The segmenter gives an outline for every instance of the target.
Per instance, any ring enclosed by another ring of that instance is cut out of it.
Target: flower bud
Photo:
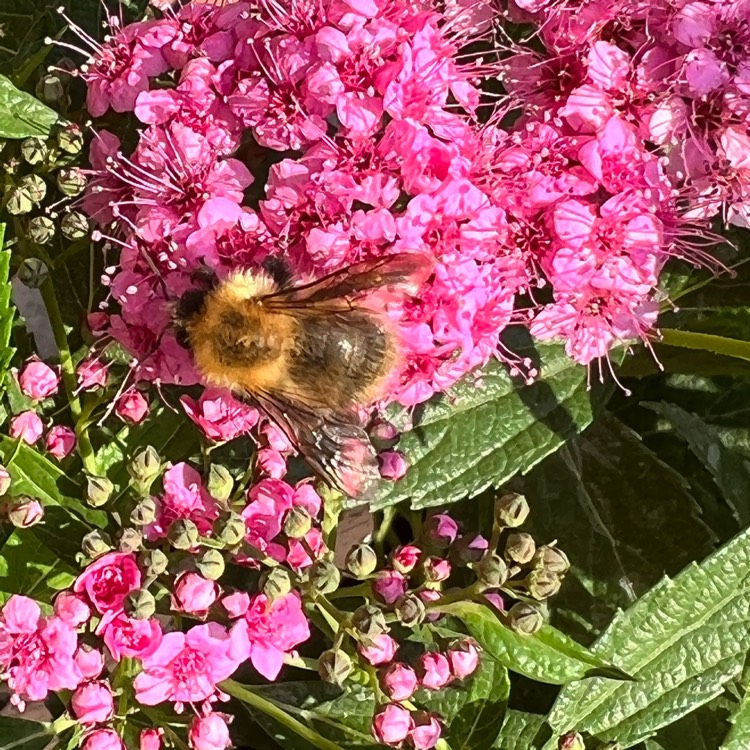
[[[13,526],[17,528],[28,528],[37,524],[43,519],[44,513],[44,509],[39,500],[29,497],[22,496],[15,499],[8,508],[8,517]]]
[[[80,239],[87,236],[89,232],[89,222],[87,218],[83,213],[76,211],[70,211],[63,216],[61,223],[61,231],[66,238],[72,241]]]
[[[378,455],[380,467],[380,475],[385,479],[396,481],[404,476],[408,468],[408,463],[402,454],[397,451],[386,451]]]
[[[105,477],[89,476],[87,479],[87,483],[85,495],[85,500],[91,507],[100,507],[107,503],[110,499],[114,490],[114,487],[111,481]]]
[[[479,650],[477,644],[473,639],[466,638],[452,642],[449,646],[447,654],[450,663],[452,674],[458,679],[465,679],[474,673],[479,665]]]
[[[49,155],[50,150],[45,140],[37,137],[29,137],[21,143],[21,153],[25,161],[29,164],[33,166],[43,163]]]
[[[32,174],[22,178],[12,193],[6,207],[9,213],[16,215],[22,215],[30,212],[34,206],[39,205],[46,195],[47,189],[46,184],[40,176]]]
[[[105,533],[98,530],[94,530],[84,536],[82,540],[82,549],[85,555],[92,560],[112,550],[111,538]]]
[[[127,469],[140,495],[147,495],[151,485],[161,471],[162,466],[160,456],[154,448],[149,445],[139,452],[128,464]]]
[[[385,616],[380,608],[370,605],[362,605],[352,613],[352,625],[362,635],[369,638],[373,638],[389,631],[386,623]]]
[[[499,526],[514,528],[521,526],[526,520],[529,514],[530,510],[527,500],[524,496],[514,493],[509,493],[502,496],[496,501],[495,508],[495,519]]]
[[[227,547],[233,547],[240,543],[244,538],[246,533],[246,525],[244,519],[238,514],[232,513],[219,524],[218,531],[216,535],[216,539]]]
[[[58,188],[62,194],[69,197],[73,197],[78,195],[85,189],[87,182],[86,178],[82,170],[76,167],[60,169],[57,175],[57,184]]]
[[[6,494],[10,488],[11,484],[11,477],[5,466],[0,463],[0,496]]]
[[[230,619],[237,619],[243,616],[248,611],[250,604],[250,597],[248,593],[243,591],[236,591],[224,596],[221,600],[222,606],[227,613]]]
[[[398,746],[408,737],[414,727],[414,722],[409,711],[398,704],[392,703],[379,709],[375,714],[373,719],[372,732],[377,741],[387,746]]]
[[[144,551],[139,557],[140,566],[148,578],[154,578],[162,574],[167,570],[169,561],[165,553],[162,550],[156,549]]]
[[[29,410],[15,416],[10,422],[8,430],[8,434],[15,439],[19,439],[32,446],[42,435],[44,427],[41,419],[35,412]]]
[[[205,618],[210,608],[214,605],[218,598],[220,590],[217,584],[193,572],[186,572],[179,576],[175,582],[172,600],[172,609]]]
[[[137,504],[130,514],[130,521],[136,526],[144,526],[153,523],[156,518],[157,512],[157,507],[155,499],[151,497],[146,497]]]
[[[398,599],[395,605],[395,613],[400,623],[409,628],[418,626],[424,621],[426,614],[426,608],[424,602],[417,595],[411,594],[406,594]]]
[[[140,531],[134,528],[125,528],[121,531],[118,543],[118,547],[119,551],[129,553],[136,552],[143,547],[143,537]]]
[[[331,562],[324,560],[318,560],[310,567],[308,572],[310,585],[317,592],[324,595],[331,593],[339,588],[341,577],[339,569]]]
[[[50,454],[57,459],[61,460],[71,453],[76,445],[76,436],[74,431],[69,427],[62,425],[56,425],[49,430],[45,438],[45,447]]]
[[[585,745],[582,736],[576,732],[570,732],[561,737],[558,742],[558,750],[585,750]]]
[[[377,565],[377,556],[374,550],[368,544],[359,544],[351,549],[347,554],[345,560],[345,564],[347,569],[354,577],[362,579],[372,574]]]
[[[558,575],[546,569],[534,569],[526,579],[525,584],[530,596],[537,600],[544,600],[558,593],[561,587],[561,580]]]
[[[531,561],[536,551],[536,546],[531,534],[520,532],[509,534],[505,547],[505,555],[508,559],[521,565],[523,565]]]
[[[398,649],[398,643],[390,636],[384,633],[382,633],[371,638],[365,639],[365,642],[360,643],[358,649],[361,655],[366,661],[372,665],[377,666],[388,663],[392,661]]]
[[[144,620],[153,616],[156,608],[156,602],[154,597],[150,592],[145,589],[138,589],[129,593],[125,599],[124,604],[124,609],[126,614],[131,617],[138,620]]]
[[[419,547],[412,545],[405,545],[397,548],[391,555],[391,564],[394,569],[403,575],[406,575],[412,571],[418,562],[421,555],[421,551]]]
[[[438,744],[442,732],[442,728],[437,716],[428,712],[423,711],[415,714],[415,726],[410,735],[411,743],[415,750],[431,750]]]
[[[59,111],[67,108],[70,103],[64,83],[61,76],[56,73],[49,73],[41,78],[36,87],[35,92],[38,98],[48,105],[52,106]]]
[[[188,519],[177,519],[170,525],[167,536],[170,542],[176,549],[183,550],[189,550],[197,546],[199,542],[200,536],[198,529],[194,522]]]
[[[226,750],[232,746],[228,724],[232,717],[215,712],[211,712],[201,716],[195,716],[191,724],[188,734],[190,747],[194,750]]]
[[[557,547],[544,545],[538,548],[533,559],[533,564],[535,568],[543,568],[549,572],[562,575],[570,569],[570,563],[566,554]]]
[[[125,746],[117,733],[112,729],[96,729],[90,733],[86,734],[80,746],[81,750],[125,750]]]
[[[458,532],[458,526],[455,520],[451,518],[448,514],[442,513],[431,516],[427,521],[425,525],[425,532],[428,539],[435,545],[442,548],[449,547],[456,539]]]
[[[508,612],[508,625],[515,631],[523,635],[532,635],[540,630],[544,623],[544,619],[542,614],[537,607],[523,602],[518,602],[512,606]]]
[[[396,571],[388,570],[384,570],[377,573],[376,577],[372,582],[372,589],[375,596],[381,601],[388,605],[393,604],[402,596],[406,593],[408,587],[408,583],[405,577]]]
[[[217,464],[212,464],[210,468],[207,484],[207,489],[210,495],[220,502],[224,503],[228,501],[231,496],[234,486],[234,482],[230,473],[224,466]]]
[[[460,537],[457,541],[454,548],[456,554],[461,562],[466,563],[475,563],[480,560],[489,548],[489,542],[481,535],[476,534],[474,535],[465,535]]]
[[[71,705],[72,713],[81,724],[88,724],[103,723],[109,721],[114,716],[114,697],[109,683],[102,681],[94,681],[82,684],[75,691],[71,697]]]
[[[419,681],[415,671],[410,666],[397,662],[390,665],[381,675],[380,681],[384,692],[392,701],[404,701],[410,699],[419,685]]]
[[[504,584],[507,578],[508,572],[507,566],[503,559],[498,555],[494,553],[486,553],[475,566],[474,570],[479,581],[489,588],[498,588]]]
[[[65,123],[57,134],[57,141],[60,148],[67,153],[73,155],[79,154],[83,148],[84,142],[83,133],[80,127],[73,123]]]
[[[49,271],[47,265],[41,260],[37,258],[27,258],[20,264],[17,275],[19,280],[26,286],[32,289],[37,289],[42,286],[49,276]]]
[[[446,656],[436,651],[430,651],[421,656],[419,662],[419,669],[421,680],[421,684],[426,688],[433,690],[439,690],[453,680],[453,676],[451,672],[450,664]]]
[[[284,519],[283,531],[290,539],[301,539],[309,532],[312,527],[312,518],[307,510],[301,506],[294,506],[288,510]]]
[[[123,394],[117,399],[115,407],[115,414],[121,419],[127,423],[138,424],[144,420],[149,411],[149,405],[147,400],[141,392],[133,388]]]
[[[450,576],[451,568],[449,561],[435,556],[430,556],[423,562],[423,569],[425,580],[428,582],[435,583],[445,581]]]
[[[275,567],[268,572],[264,577],[262,588],[263,594],[272,602],[279,598],[284,596],[291,591],[293,584],[290,573],[286,569],[279,567]]]
[[[164,729],[160,728],[149,728],[141,730],[139,737],[139,746],[138,750],[161,750],[162,746],[162,737],[164,733]]]
[[[322,653],[318,660],[318,673],[323,681],[338,686],[342,686],[351,673],[353,668],[351,659],[347,653],[339,649],[330,649]]]
[[[208,549],[197,559],[196,566],[202,576],[210,581],[216,581],[222,576],[225,570],[225,562],[223,554],[218,549]]]
[[[55,233],[55,224],[51,219],[45,216],[35,216],[29,222],[27,232],[28,238],[37,245],[46,245],[51,241]]]

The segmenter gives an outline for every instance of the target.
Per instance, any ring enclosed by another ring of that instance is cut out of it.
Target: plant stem
[[[326,739],[310,728],[289,714],[275,703],[262,697],[247,686],[240,685],[232,680],[228,680],[221,683],[219,687],[225,692],[252,707],[266,714],[301,737],[320,750],[343,750],[339,745]]]
[[[728,338],[716,335],[671,329],[662,329],[661,334],[661,343],[666,345],[697,350],[706,350],[714,353],[748,361],[750,361],[750,342],[737,339]]]

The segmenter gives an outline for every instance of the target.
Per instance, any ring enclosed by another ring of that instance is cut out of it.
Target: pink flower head
[[[415,725],[410,734],[411,742],[415,750],[430,750],[436,746],[441,736],[442,730],[441,725],[436,715],[423,712],[416,714]]]
[[[48,432],[45,439],[45,446],[48,452],[56,458],[61,459],[65,457],[75,448],[76,442],[76,436],[74,431],[67,426],[57,425],[51,428]]]
[[[39,416],[33,411],[26,411],[16,416],[10,421],[9,432],[10,438],[19,439],[28,444],[32,445],[38,441],[43,432],[43,423]]]
[[[206,579],[196,573],[188,572],[181,575],[176,581],[172,601],[173,609],[202,617],[206,616],[211,606],[216,602],[219,592],[219,587],[215,582]]]
[[[258,594],[253,598],[245,615],[245,621],[237,624],[244,625],[250,649],[249,657],[256,670],[269,680],[275,680],[279,673],[283,664],[285,655],[310,637],[309,625],[303,611],[300,595],[293,591],[270,602],[264,594]]]
[[[267,475],[273,479],[281,479],[287,474],[287,464],[286,459],[283,454],[271,448],[260,448],[256,454],[256,462],[260,471]]]
[[[44,700],[50,690],[74,690],[81,681],[81,674],[74,659],[77,646],[77,635],[73,628],[58,617],[42,617],[39,605],[25,596],[13,595],[7,601],[0,612],[0,668],[12,692],[21,699],[36,701]]]
[[[104,615],[97,629],[97,634],[101,636],[112,658],[116,661],[120,661],[123,657],[144,659],[150,656],[160,645],[162,638],[162,629],[159,620],[155,618],[143,619],[130,618],[122,612],[111,612]]]
[[[148,728],[141,731],[139,738],[139,750],[161,750],[162,744],[162,737],[164,733],[164,730],[160,728]]]
[[[396,662],[390,665],[386,671],[381,675],[381,682],[385,693],[394,701],[401,701],[408,700],[414,693],[419,685],[419,681],[415,671],[409,666],[405,664]]]
[[[149,406],[148,402],[141,392],[135,389],[131,389],[118,398],[115,408],[115,412],[119,418],[126,422],[137,424],[141,422],[148,414],[149,410]]]
[[[451,671],[450,664],[446,656],[438,652],[431,651],[423,654],[419,661],[420,675],[422,685],[426,688],[434,690],[439,690],[450,682],[453,678]]]
[[[109,683],[102,681],[86,682],[78,687],[71,697],[71,708],[74,715],[82,724],[102,723],[110,720],[114,714],[114,703],[113,694]]]
[[[191,627],[186,633],[172,632],[164,635],[159,646],[153,653],[142,660],[143,671],[134,679],[135,698],[143,705],[156,705],[165,701],[180,703],[204,701],[214,695],[218,683],[230,677],[243,661],[248,658],[248,645],[245,631],[236,625],[228,631],[216,622]]]
[[[378,742],[391,746],[398,746],[409,736],[414,727],[414,721],[409,711],[398,704],[392,703],[379,709],[374,716],[372,730],[374,736]]]
[[[107,365],[95,359],[89,359],[83,361],[76,370],[79,387],[83,390],[92,390],[105,387],[107,383],[108,375],[108,369]]]
[[[117,733],[111,729],[97,729],[86,735],[81,746],[81,750],[126,750],[125,746]]]
[[[91,616],[91,610],[83,597],[68,591],[63,591],[55,597],[54,606],[55,615],[72,627],[77,628],[90,620]]]
[[[83,680],[92,680],[98,678],[101,674],[104,668],[104,657],[101,651],[97,650],[85,645],[80,645],[76,652],[74,658],[77,667]]]
[[[195,423],[199,425],[209,439],[218,442],[225,442],[247,433],[257,424],[259,415],[257,410],[238,401],[230,395],[221,391],[211,389],[203,392],[197,403],[193,400],[185,396],[181,398],[181,402],[187,414]]]
[[[386,570],[378,573],[376,578],[372,583],[373,593],[382,601],[387,604],[393,604],[402,596],[406,593],[408,585],[406,580],[402,574],[394,570],[390,571]]]
[[[408,468],[408,463],[402,454],[397,451],[386,451],[379,454],[380,468],[380,473],[383,478],[395,481],[404,476]]]
[[[285,551],[281,545],[272,541],[281,533],[284,515],[293,505],[294,491],[291,486],[282,481],[274,479],[263,479],[251,489],[248,496],[250,501],[241,514],[245,521],[247,529],[246,540],[251,545],[275,558],[284,559]]]
[[[90,564],[76,580],[74,586],[75,593],[85,593],[89,601],[100,614],[120,611],[128,594],[141,587],[141,575],[134,553],[112,552],[99,558]]]
[[[248,593],[243,591],[236,591],[221,598],[221,603],[228,615],[232,619],[236,619],[245,615],[250,605],[250,597]]]
[[[50,367],[43,362],[35,359],[30,359],[26,364],[19,377],[19,382],[21,389],[25,395],[34,400],[43,400],[57,393],[60,379],[58,374]]]
[[[393,660],[398,649],[398,644],[392,637],[385,633],[374,636],[368,644],[360,643],[359,648],[360,654],[371,664],[376,666],[389,663]]]
[[[188,735],[190,746],[194,750],[224,750],[232,746],[226,714],[211,712],[203,716],[196,716],[191,723]]]
[[[458,679],[465,679],[474,673],[478,667],[479,663],[479,650],[476,643],[470,639],[465,639],[450,646],[447,653],[453,676]]]
[[[422,552],[419,547],[412,545],[405,545],[397,548],[391,555],[391,564],[395,570],[404,575],[410,573],[415,567],[421,556]]]
[[[14,526],[18,528],[29,528],[41,522],[44,516],[44,507],[39,501],[33,498],[20,498],[9,503],[7,507],[7,511],[9,519]]]

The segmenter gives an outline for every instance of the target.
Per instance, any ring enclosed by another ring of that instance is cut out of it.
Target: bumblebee
[[[239,397],[256,403],[282,430],[316,472],[332,486],[353,497],[362,495],[379,476],[376,454],[357,415],[357,408],[375,402],[398,361],[398,340],[382,316],[368,305],[368,293],[388,286],[399,292],[422,282],[429,272],[423,255],[401,254],[362,262],[312,282],[291,286],[288,275],[278,264],[268,270],[234,272],[222,281],[213,280],[207,289],[188,291],[176,304],[175,324],[180,341],[191,351],[197,369],[206,384],[226,388]]]

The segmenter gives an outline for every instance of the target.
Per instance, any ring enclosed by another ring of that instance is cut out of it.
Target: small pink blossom
[[[43,400],[57,393],[60,379],[58,374],[50,367],[43,362],[33,359],[26,364],[19,377],[19,382],[21,389],[25,395],[34,400]]]
[[[478,667],[479,663],[479,650],[476,643],[469,639],[465,639],[449,646],[447,654],[453,676],[458,679],[465,679],[474,673]]]
[[[91,680],[98,678],[101,674],[104,668],[104,657],[101,651],[82,644],[76,651],[74,658],[77,667],[80,672],[82,679]]]
[[[56,425],[49,430],[45,438],[45,446],[48,452],[56,458],[61,459],[69,455],[76,445],[76,436],[74,431],[66,426]]]
[[[409,736],[414,727],[414,721],[409,711],[398,704],[393,703],[380,708],[374,716],[372,730],[377,741],[390,746],[398,746]]]
[[[376,578],[372,583],[373,593],[382,601],[387,604],[393,604],[402,596],[406,593],[408,583],[402,574],[395,570],[391,571],[386,570],[378,573]]]
[[[443,654],[432,651],[422,655],[419,662],[420,679],[423,686],[429,689],[438,690],[448,684],[453,678],[449,661]]]
[[[190,745],[193,750],[225,750],[232,745],[230,737],[227,716],[219,713],[212,712],[202,716],[198,716],[193,719],[188,734]]]
[[[415,721],[415,725],[410,734],[411,742],[415,750],[430,750],[435,747],[440,739],[442,731],[441,725],[436,715],[422,712],[416,715]]]
[[[81,745],[81,750],[126,750],[124,745],[119,736],[113,729],[96,729],[85,737]]]
[[[136,562],[135,554],[131,553],[111,552],[99,558],[90,564],[76,580],[74,586],[75,593],[85,593],[89,601],[100,614],[120,611],[125,599],[130,592],[140,588],[141,582],[141,573]]]
[[[451,517],[444,513],[431,516],[427,523],[427,534],[430,540],[442,546],[450,546],[455,540],[458,533],[458,525]]]
[[[256,454],[256,461],[259,468],[263,473],[274,479],[282,479],[285,475],[287,471],[287,465],[286,460],[283,454],[270,448],[260,448]]]
[[[172,600],[173,609],[205,618],[211,606],[216,602],[219,592],[219,587],[214,581],[210,581],[195,573],[189,572],[183,574],[176,580]]]
[[[31,498],[20,498],[8,504],[7,509],[8,518],[13,525],[18,528],[29,528],[41,522],[44,516],[44,508],[38,500]]]
[[[399,547],[391,554],[391,564],[395,570],[404,575],[408,574],[414,569],[422,554],[422,550],[418,547],[414,545],[404,545]]]
[[[157,618],[141,619],[130,618],[122,612],[116,613],[111,612],[104,615],[97,629],[97,634],[102,636],[105,644],[111,656],[115,661],[119,661],[123,658],[135,658],[144,659],[152,655],[160,645],[163,636],[161,624]]]
[[[33,411],[26,411],[16,416],[11,420],[9,428],[9,434],[11,438],[19,439],[28,444],[32,445],[38,441],[43,432],[43,423],[39,416]]]
[[[135,389],[131,389],[118,398],[115,408],[115,413],[124,421],[136,424],[142,422],[149,412],[149,406],[148,402],[141,392]]]
[[[114,700],[112,691],[108,683],[103,681],[85,683],[78,687],[71,697],[71,708],[74,715],[82,724],[104,723],[110,720],[114,714]]]
[[[91,616],[91,610],[83,597],[68,591],[63,591],[55,598],[54,605],[54,609],[55,615],[72,627],[77,628],[90,620]]]
[[[359,648],[360,654],[371,664],[376,666],[389,663],[393,660],[398,649],[398,644],[392,637],[385,633],[374,636],[368,644],[360,643]]]
[[[384,692],[394,701],[402,701],[410,699],[420,684],[415,671],[407,665],[402,663],[393,663],[388,668],[381,676],[381,680]]]
[[[404,476],[408,468],[408,463],[402,454],[397,451],[387,451],[379,454],[380,468],[381,476],[386,479],[397,480]]]
[[[148,728],[142,730],[139,737],[139,750],[161,750],[162,746],[162,739],[164,732],[164,730],[160,728]]]
[[[206,390],[197,402],[186,396],[181,398],[182,405],[189,417],[202,428],[208,438],[218,442],[225,442],[247,433],[257,424],[259,416],[257,410],[240,402],[230,395],[224,392],[216,390]]]
[[[232,619],[236,619],[245,615],[250,605],[250,597],[248,593],[243,591],[236,591],[221,598],[221,603],[228,615]]]
[[[87,391],[105,387],[108,379],[108,366],[100,361],[95,359],[88,359],[79,364],[76,371],[79,387],[83,390]]]
[[[452,567],[448,560],[434,556],[430,556],[423,562],[425,577],[428,581],[435,582],[441,582],[447,580],[450,576]]]

